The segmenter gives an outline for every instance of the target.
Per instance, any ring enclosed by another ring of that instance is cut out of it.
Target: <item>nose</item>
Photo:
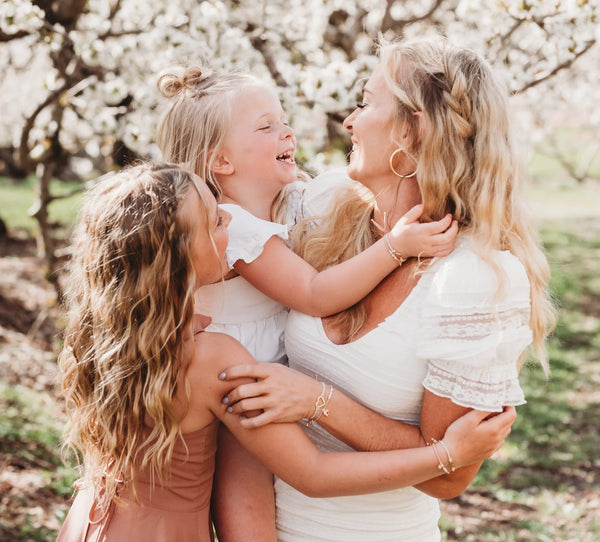
[[[347,131],[352,132],[353,132],[353,127],[352,123],[357,111],[357,109],[355,109],[345,118],[343,122],[343,126]]]
[[[284,124],[283,126],[282,135],[282,139],[294,138],[294,133],[292,129],[288,124]]]

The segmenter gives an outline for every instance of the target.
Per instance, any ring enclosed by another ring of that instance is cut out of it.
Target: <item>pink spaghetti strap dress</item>
[[[213,542],[210,514],[210,505],[219,420],[215,420],[198,431],[185,434],[175,445],[170,472],[163,484],[153,483],[149,475],[144,472],[139,475],[136,486],[139,505],[132,499],[126,485],[118,494],[124,502],[112,503],[106,506],[94,501],[92,491],[85,488],[79,491],[58,536],[57,542],[111,542],[115,541],[142,542],[176,541],[181,542]]]

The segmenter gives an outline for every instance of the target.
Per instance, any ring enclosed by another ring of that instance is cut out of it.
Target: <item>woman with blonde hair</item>
[[[214,540],[209,512],[219,420],[225,421],[231,433],[272,471],[302,491],[317,496],[368,492],[415,483],[435,476],[440,468],[458,467],[490,456],[509,432],[515,412],[487,422],[481,414],[466,415],[450,429],[435,448],[376,453],[331,454],[319,452],[296,424],[276,424],[250,431],[242,428],[238,417],[225,416],[220,400],[232,387],[216,377],[234,359],[252,363],[251,355],[235,340],[226,335],[193,330],[194,292],[201,286],[219,279],[226,270],[225,255],[229,214],[219,209],[208,187],[199,177],[172,164],[138,165],[97,184],[87,196],[76,227],[67,301],[68,315],[64,349],[58,360],[63,379],[63,393],[70,422],[67,443],[77,449],[84,464],[84,477],[77,485],[80,490],[59,534],[58,541],[153,541],[206,542]]]
[[[525,403],[517,376],[527,347],[532,340],[544,369],[548,369],[543,343],[554,321],[547,290],[549,270],[531,221],[523,206],[521,167],[511,129],[507,91],[479,55],[441,40],[387,43],[380,48],[380,64],[364,87],[363,100],[343,124],[353,137],[347,175],[364,186],[342,195],[317,227],[306,228],[296,246],[300,255],[321,270],[378,240],[410,206],[422,203],[424,220],[436,220],[450,212],[460,228],[455,250],[449,256],[427,260],[412,258],[402,264],[356,307],[323,320],[292,312],[286,326],[286,348],[291,369],[261,364],[228,368],[223,378],[254,377],[258,382],[244,384],[227,396],[230,411],[238,415],[249,409],[263,409],[261,415],[242,421],[245,428],[309,417],[320,394],[320,380],[336,390],[328,404],[328,414],[304,429],[321,450],[381,450],[436,442],[453,420],[469,411],[501,412],[504,406]],[[277,530],[280,541],[439,541],[437,498],[451,498],[466,488],[481,465],[475,464],[412,487],[377,494],[329,499],[310,499],[280,480],[276,480]],[[344,216],[351,209],[354,219]]]

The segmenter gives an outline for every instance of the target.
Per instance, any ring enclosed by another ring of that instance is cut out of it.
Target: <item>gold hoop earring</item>
[[[397,176],[401,178],[411,178],[415,176],[416,174],[416,170],[412,173],[408,175],[403,175],[397,172],[394,167],[393,165],[393,161],[396,154],[400,152],[406,152],[402,147],[398,147],[391,155],[389,161],[389,165],[392,172]]]

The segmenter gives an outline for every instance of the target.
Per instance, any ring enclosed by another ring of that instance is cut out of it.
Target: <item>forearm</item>
[[[335,437],[357,450],[366,451],[379,451],[414,448],[425,445],[419,428],[378,414],[357,403],[336,391],[333,396],[328,407],[329,415],[319,417],[319,424]],[[438,476],[415,486],[419,490],[435,498],[447,499],[456,497],[467,488],[480,468],[480,463],[456,470],[453,474]]]
[[[346,261],[322,271],[314,276],[307,285],[307,306],[301,308],[290,307],[314,316],[324,317],[346,309],[361,300],[370,292],[391,272],[398,267],[398,263],[391,257],[382,239],[380,240],[356,256]]]
[[[385,452],[355,453],[327,453],[319,452],[296,424],[276,424],[250,430],[241,429],[234,416],[229,418],[228,425],[233,434],[271,471],[289,484],[310,497],[329,497],[370,493],[410,486],[435,476],[439,473],[437,460],[432,449],[426,448]]]
[[[400,449],[416,448],[423,444],[418,427],[396,420],[391,419],[373,411],[342,394],[339,390],[335,390],[328,406],[329,415],[319,417],[319,424],[335,437],[354,449],[362,451],[380,451]]]
[[[462,493],[470,484],[481,466],[482,462],[458,469],[453,474],[439,476],[416,485],[415,488],[430,496],[440,499],[449,499],[454,498]]]
[[[240,385],[229,392],[226,398],[231,413],[246,416],[251,410],[262,410],[261,414],[255,417],[244,417],[241,422],[245,428],[259,427],[269,423],[296,421],[314,416],[318,399],[329,400],[325,407],[327,414],[321,414],[318,423],[334,436],[356,450],[369,451],[379,451],[395,449],[413,448],[423,444],[418,427],[396,420],[391,419],[371,410],[334,388],[329,399],[330,388],[310,376],[290,368],[277,365],[261,363],[252,365],[238,365],[228,368],[222,377],[228,380],[242,377],[255,379],[255,382]]]
[[[448,426],[455,420],[472,409],[457,406],[451,400],[440,397],[425,389],[421,415],[421,428],[424,440],[430,443],[434,438],[438,440],[442,438]],[[418,489],[431,496],[443,499],[454,498],[466,489],[480,468],[481,462],[457,469],[454,473],[441,476],[419,485]]]

